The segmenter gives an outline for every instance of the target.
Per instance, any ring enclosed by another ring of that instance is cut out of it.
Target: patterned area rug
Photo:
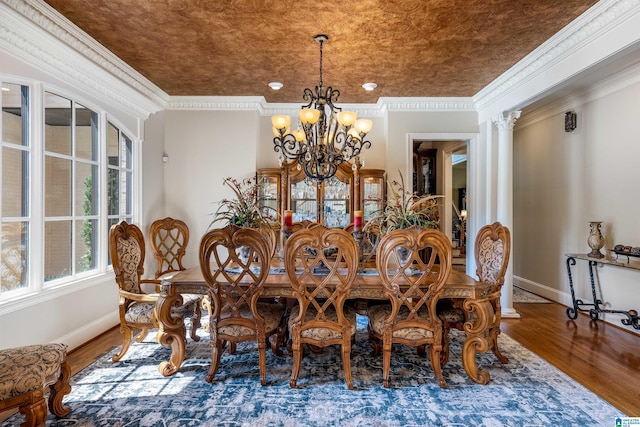
[[[49,415],[47,426],[302,426],[594,426],[615,425],[614,419],[623,414],[504,334],[499,339],[501,350],[511,361],[503,366],[492,353],[478,356],[479,364],[491,373],[492,381],[483,387],[469,380],[461,366],[460,351],[461,333],[453,335],[451,359],[443,372],[450,388],[439,389],[428,361],[417,356],[415,350],[401,346],[394,347],[392,358],[391,389],[382,388],[382,357],[372,358],[366,332],[366,318],[359,316],[357,340],[352,352],[352,368],[356,390],[348,390],[343,380],[339,348],[326,348],[323,354],[307,354],[304,359],[298,389],[289,389],[291,357],[278,357],[267,351],[268,386],[259,385],[258,360],[254,344],[239,345],[235,355],[224,354],[214,384],[203,381],[210,363],[208,340],[188,343],[189,358],[177,374],[168,378],[162,377],[157,370],[158,362],[168,359],[170,349],[157,345],[150,336],[144,343],[135,343],[123,361],[113,364],[110,359],[117,349],[111,351],[72,378],[72,392],[63,401],[73,409],[68,418],[59,420]],[[18,425],[23,419],[17,414],[0,425],[5,427]]]
[[[513,303],[551,303],[551,301],[516,286],[513,286]]]

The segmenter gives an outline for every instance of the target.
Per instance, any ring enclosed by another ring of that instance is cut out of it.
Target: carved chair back
[[[121,290],[128,292],[139,294],[143,293],[140,287],[141,278],[144,272],[145,244],[144,237],[138,226],[134,224],[129,224],[125,220],[111,226],[109,237],[109,247],[110,255],[117,284]]]
[[[503,284],[509,260],[511,241],[509,229],[498,222],[492,224],[483,226],[479,231],[476,237],[475,246],[476,273],[480,281],[492,284],[491,293],[499,293]]]
[[[157,220],[152,223],[149,230],[150,245],[153,253],[157,261],[157,269],[154,276],[157,278],[166,273],[176,271],[181,271],[185,269],[182,260],[185,254],[189,239],[189,228],[183,221],[169,217]]]

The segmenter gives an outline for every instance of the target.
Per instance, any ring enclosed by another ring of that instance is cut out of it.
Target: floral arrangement
[[[231,188],[236,196],[234,199],[224,199],[219,202],[219,206],[210,225],[219,221],[225,221],[229,224],[233,224],[241,227],[256,228],[261,228],[269,224],[269,220],[276,220],[276,212],[271,208],[258,205],[257,201],[258,189],[259,187],[255,178],[248,178],[241,181],[231,177],[228,177],[223,180],[223,184]],[[273,211],[273,216],[269,211]]]
[[[368,222],[364,230],[378,228],[381,235],[396,229],[404,229],[415,225],[424,228],[439,228],[439,212],[437,199],[444,196],[438,195],[418,196],[406,190],[404,180],[401,172],[400,174],[400,181],[389,181],[389,196],[385,208]]]

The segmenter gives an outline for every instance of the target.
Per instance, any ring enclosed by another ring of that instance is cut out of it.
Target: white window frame
[[[106,130],[108,121],[117,127],[132,143],[132,162],[130,170],[132,174],[131,193],[132,212],[130,217],[135,223],[141,216],[141,202],[140,195],[142,166],[140,138],[108,111],[83,97],[55,86],[21,77],[0,75],[0,82],[15,84],[29,87],[29,99],[30,111],[26,113],[30,119],[28,130],[31,154],[30,165],[30,225],[28,267],[28,286],[10,293],[0,294],[0,316],[15,311],[86,288],[101,285],[112,276],[112,269],[108,262],[108,228],[107,183]],[[98,165],[100,197],[98,211],[100,226],[98,238],[96,269],[44,283],[44,188],[44,161],[45,157],[44,122],[44,92],[49,92],[71,100],[98,113],[99,127],[99,146]]]

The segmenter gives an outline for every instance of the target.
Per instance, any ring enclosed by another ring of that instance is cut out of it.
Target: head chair
[[[489,318],[490,324],[486,329],[486,338],[490,344],[496,357],[503,363],[508,363],[508,358],[499,351],[497,338],[500,333],[501,311],[500,298],[510,255],[511,238],[509,229],[497,221],[492,224],[483,226],[477,233],[475,241],[475,258],[477,267],[476,272],[478,280],[489,285],[489,290],[485,301],[489,302],[493,310],[493,317]],[[448,332],[452,327],[461,330],[472,327],[476,319],[476,311],[470,308],[466,310],[458,301],[442,300],[438,310],[439,314],[444,323],[444,345],[441,359],[443,365],[448,362],[449,354],[449,345]]]
[[[109,235],[109,249],[116,282],[119,288],[119,301],[120,331],[123,335],[123,344],[120,352],[112,358],[114,362],[119,361],[127,351],[130,345],[133,334],[133,329],[142,329],[135,341],[142,342],[150,328],[157,328],[158,325],[155,312],[159,281],[141,279],[144,271],[145,246],[144,237],[138,226],[122,221],[111,227]],[[151,289],[143,290],[141,284],[148,284]]]

